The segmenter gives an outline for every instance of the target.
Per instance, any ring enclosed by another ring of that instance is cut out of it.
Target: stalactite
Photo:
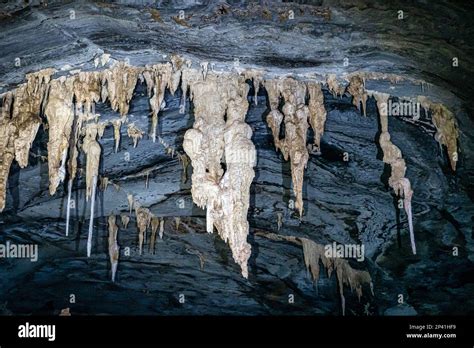
[[[87,255],[89,258],[91,254],[92,244],[93,227],[95,203],[96,190],[97,182],[97,176],[93,176],[92,181],[92,189],[91,208],[90,213],[89,226],[87,244]]]
[[[359,300],[359,302],[362,295],[363,284],[369,284],[372,295],[374,295],[373,289],[373,285],[370,274],[366,271],[358,270],[352,268],[347,260],[342,258],[328,258],[325,254],[325,246],[317,243],[309,239],[291,236],[287,236],[270,233],[264,233],[259,231],[254,234],[271,240],[280,241],[287,241],[302,246],[305,265],[312,279],[315,283],[319,280],[320,274],[320,261],[328,273],[329,278],[334,271],[337,279],[339,293],[341,300],[342,313],[345,315],[345,307],[344,286],[349,285],[351,291],[355,290]]]
[[[362,102],[362,111],[364,116],[366,116],[366,106],[368,95],[365,89],[365,85],[364,80],[361,76],[357,75],[352,75],[349,81],[349,84],[347,88],[347,92],[353,96],[353,103],[360,111],[360,106]]]
[[[101,72],[81,72],[75,76],[70,77],[74,79],[74,92],[76,105],[76,109],[79,113],[84,115],[84,121],[90,120],[93,117],[95,117],[95,104],[101,100]]]
[[[324,128],[326,119],[326,111],[324,107],[324,99],[321,87],[321,84],[313,82],[308,82],[307,86],[309,97],[309,102],[308,106],[309,112],[309,122],[313,130],[314,134],[314,139],[313,144],[316,148],[315,147],[315,152],[320,152],[320,141],[322,136],[324,132]]]
[[[183,69],[182,81],[184,95],[189,87],[194,104],[195,122],[192,129],[186,132],[183,145],[185,151],[190,158],[193,167],[192,182],[192,190],[193,201],[201,208],[207,207],[207,232],[212,233],[214,225],[223,240],[229,244],[234,260],[240,265],[243,277],[248,277],[247,262],[250,256],[251,248],[247,241],[248,229],[247,214],[249,203],[249,194],[250,186],[254,176],[253,168],[256,161],[256,150],[251,140],[252,130],[245,122],[245,117],[248,107],[247,95],[249,89],[244,77],[232,74],[217,74],[209,72],[204,82],[199,73],[190,69]],[[221,158],[225,161],[227,169],[225,174],[221,164]]]
[[[306,146],[306,142],[310,109],[305,105],[306,89],[306,85],[292,78],[286,78],[282,80],[276,80],[265,81],[265,85],[269,98],[271,111],[267,117],[267,122],[272,131],[276,148],[281,150],[285,160],[290,159],[293,187],[296,198],[295,206],[298,210],[301,217],[303,213],[303,202],[302,193],[304,177],[304,171],[306,167],[309,156]],[[284,115],[284,118],[278,110],[279,98],[279,93],[283,96],[285,103],[282,110]],[[279,139],[280,128],[282,119],[285,125],[285,138]]]
[[[106,191],[109,184],[109,178],[107,177],[101,176],[100,179],[100,186],[101,190],[105,192]]]
[[[149,252],[154,254],[156,237],[156,234],[158,230],[160,224],[160,220],[158,217],[154,216],[152,216],[151,221],[151,234],[150,243]]]
[[[254,104],[258,106],[258,94],[260,86],[260,85],[264,83],[263,76],[264,72],[259,70],[253,69],[248,69],[243,72],[244,75],[246,79],[252,80],[253,84],[254,92]]]
[[[174,95],[179,85],[181,78],[181,72],[184,62],[185,64],[184,59],[180,56],[176,54],[171,54],[170,59],[172,66],[172,72],[169,84],[168,83],[168,88],[169,88],[172,95]]]
[[[165,63],[146,67],[143,73],[143,76],[147,85],[148,95],[151,99],[149,101],[152,113],[152,117],[151,136],[154,143],[156,140],[156,130],[158,123],[158,114],[161,108],[164,98],[166,87],[172,85],[173,66],[169,63]]]
[[[159,234],[160,239],[163,239],[164,229],[164,218],[162,218],[161,220],[160,218]]]
[[[404,209],[407,215],[408,220],[411,245],[413,254],[416,254],[416,248],[415,241],[412,218],[411,201],[413,193],[410,182],[405,176],[406,170],[406,165],[399,148],[391,142],[391,138],[388,129],[388,116],[387,103],[389,98],[389,94],[379,93],[374,93],[379,113],[381,128],[381,133],[379,139],[379,143],[383,153],[383,162],[389,164],[391,168],[391,175],[388,182],[390,187],[395,191],[396,195],[403,198]]]
[[[425,109],[430,111],[432,115],[432,121],[437,131],[435,135],[435,140],[441,145],[446,146],[449,159],[452,170],[456,171],[457,162],[459,157],[458,153],[457,144],[459,133],[455,115],[443,104],[430,102],[425,96],[418,97],[418,101]]]
[[[120,118],[113,121],[112,120],[112,124],[114,129],[114,138],[115,144],[114,151],[117,152],[119,147],[121,135],[121,126],[123,121]]]
[[[150,211],[146,208],[145,208],[137,206],[136,205],[135,210],[137,225],[139,240],[139,253],[141,256],[142,252],[142,248],[146,238],[145,237],[146,232],[147,228],[150,223],[151,217]]]
[[[208,71],[208,67],[209,63],[207,61],[205,62],[201,62],[200,64],[203,80],[206,80],[207,75]]]
[[[15,155],[14,143],[15,139],[16,128],[11,119],[11,115],[13,100],[13,94],[9,92],[3,96],[2,102],[2,106],[0,110],[0,213],[5,208],[6,198],[6,190],[10,168]]]
[[[94,124],[88,124],[86,128],[86,135],[85,135],[82,148],[87,157],[86,166],[86,201],[91,196],[93,188],[93,177],[97,182],[100,161],[101,149],[99,144],[96,139],[98,130]]]
[[[55,193],[59,184],[64,181],[66,174],[66,161],[69,148],[69,143],[74,119],[73,90],[74,79],[68,79],[64,76],[56,80],[51,81],[49,93],[45,109],[45,114],[47,118],[49,127],[48,154],[49,180],[49,191],[52,196]]]
[[[133,93],[140,73],[142,69],[128,65],[124,62],[117,62],[112,68],[105,70],[102,74],[102,92],[101,94],[103,103],[107,99],[109,100],[113,110],[119,112],[121,116],[125,116],[128,113],[130,100],[132,99]]]
[[[135,147],[136,147],[138,143],[138,140],[142,138],[144,133],[144,132],[140,130],[137,126],[134,125],[134,123],[132,123],[128,125],[127,132],[128,136],[133,139],[134,148]]]
[[[326,81],[329,91],[332,93],[333,97],[338,97],[343,95],[345,90],[345,87],[338,82],[335,74],[328,74]]]
[[[121,220],[122,226],[125,228],[123,229],[127,229],[130,219],[130,217],[126,214],[121,214]]]
[[[132,194],[127,194],[127,199],[128,201],[130,214],[131,214],[134,207],[134,198]]]
[[[108,218],[108,231],[109,229],[108,244],[109,255],[111,266],[111,274],[112,282],[114,282],[119,258],[119,247],[117,241],[118,226],[116,224],[116,216],[111,214]]]
[[[176,231],[180,231],[179,230],[181,219],[180,217],[176,217],[174,218],[175,222],[175,225]]]
[[[190,161],[189,157],[185,154],[184,153],[182,154],[178,153],[178,157],[180,162],[182,165],[182,169],[183,169],[182,173],[181,180],[183,184],[187,182],[187,179],[188,167],[190,163]]]
[[[15,126],[16,132],[14,140],[15,158],[21,168],[27,167],[30,148],[32,143],[41,124],[40,113],[42,112],[41,108],[48,92],[51,76],[56,71],[53,69],[45,69],[38,72],[27,74],[26,77],[27,82],[19,86],[14,92],[14,99],[11,119]]]

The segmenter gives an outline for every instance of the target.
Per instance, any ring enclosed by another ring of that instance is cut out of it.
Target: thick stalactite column
[[[193,167],[192,184],[192,192],[193,200],[199,207],[207,209],[207,232],[212,233],[214,226],[223,240],[229,244],[234,260],[240,265],[243,277],[248,277],[248,269],[247,262],[251,253],[251,247],[247,240],[249,228],[247,218],[250,195],[250,186],[255,174],[253,168],[255,164],[256,154],[255,147],[251,140],[252,130],[245,122],[245,118],[248,107],[247,96],[249,88],[244,77],[229,74],[217,75],[213,73],[208,73],[205,80],[199,72],[189,69],[183,72],[183,78],[184,94],[189,86],[194,104],[195,122],[192,129],[188,130],[185,135],[183,147],[190,159]],[[224,171],[221,161],[226,164],[226,171]]]

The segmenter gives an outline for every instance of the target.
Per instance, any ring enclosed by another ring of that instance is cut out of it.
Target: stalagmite
[[[128,125],[127,132],[128,136],[133,139],[134,148],[135,147],[136,147],[138,143],[138,140],[142,138],[144,133],[143,131],[142,131],[132,123]]]
[[[388,116],[387,103],[389,98],[389,94],[379,93],[374,93],[379,113],[381,128],[381,133],[379,139],[379,143],[383,153],[383,162],[389,164],[391,168],[391,175],[388,182],[390,187],[395,191],[396,195],[403,198],[404,209],[407,215],[409,227],[410,239],[413,254],[416,254],[416,248],[415,241],[412,218],[411,201],[413,193],[410,182],[405,176],[406,170],[406,165],[399,148],[391,142],[391,138],[388,129]]]
[[[145,237],[146,232],[147,228],[150,223],[151,217],[150,211],[146,208],[140,207],[139,206],[135,208],[136,219],[139,236],[139,252],[140,256],[142,254],[142,250],[143,244],[146,238]]]
[[[192,182],[192,190],[193,201],[201,208],[206,207],[207,232],[212,233],[215,226],[222,239],[229,244],[234,260],[240,265],[243,277],[248,277],[248,268],[247,263],[252,249],[247,241],[248,229],[247,214],[250,195],[250,186],[254,176],[254,167],[256,160],[256,149],[251,141],[252,129],[244,122],[248,106],[247,96],[249,87],[245,82],[245,77],[234,74],[217,74],[213,72],[209,72],[205,81],[201,77],[199,73],[190,69],[183,69],[182,79],[183,95],[190,88],[192,99],[194,103],[195,122],[192,129],[187,131],[184,138],[183,148],[190,158],[193,167]],[[221,163],[222,158],[225,162],[227,169],[224,173]]]
[[[151,221],[151,229],[152,233],[151,234],[149,251],[154,254],[155,244],[156,238],[156,234],[158,230],[158,228],[160,224],[160,220],[158,217],[154,216],[152,216]]]
[[[320,152],[320,141],[322,136],[324,132],[324,128],[326,119],[326,111],[324,107],[324,99],[321,87],[321,84],[313,82],[308,82],[307,86],[309,97],[309,102],[308,106],[309,112],[309,122],[313,130],[314,134],[314,139],[313,144],[316,148],[315,147],[315,152]]]
[[[117,241],[118,226],[116,224],[116,216],[111,214],[108,218],[108,228],[109,232],[108,241],[108,247],[111,266],[111,272],[112,282],[114,282],[119,258],[119,247]]]
[[[130,217],[126,214],[121,214],[121,220],[122,226],[126,229],[127,229],[130,219]]]
[[[61,78],[51,81],[49,93],[45,109],[45,114],[47,118],[49,126],[48,155],[49,178],[50,182],[49,187],[49,191],[52,196],[55,192],[59,184],[64,181],[66,174],[66,160],[69,148],[69,143],[74,119],[73,92],[73,88],[74,80],[62,76]]]

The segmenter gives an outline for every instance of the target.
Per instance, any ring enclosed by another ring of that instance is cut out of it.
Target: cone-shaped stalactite
[[[108,218],[108,229],[109,233],[108,238],[108,243],[109,257],[111,265],[111,278],[114,283],[115,277],[118,265],[119,255],[119,247],[117,241],[118,227],[116,223],[116,216],[111,214]]]

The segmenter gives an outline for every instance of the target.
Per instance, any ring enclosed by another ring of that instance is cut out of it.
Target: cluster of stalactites
[[[402,157],[402,153],[398,147],[392,143],[390,135],[388,131],[388,117],[387,106],[389,95],[382,93],[374,93],[379,113],[381,128],[381,133],[379,139],[379,143],[383,153],[383,162],[389,164],[391,169],[391,175],[388,182],[390,187],[395,191],[396,195],[403,198],[404,209],[407,215],[408,219],[411,244],[413,254],[416,254],[416,248],[413,227],[411,201],[413,193],[409,179],[405,177],[406,169],[405,161]]]
[[[3,96],[2,105],[0,112],[0,212],[5,208],[6,187],[8,175],[12,161],[15,158],[21,168],[27,167],[28,163],[29,154],[31,146],[35,138],[41,122],[40,114],[43,112],[42,107],[47,96],[51,76],[55,71],[52,69],[45,69],[35,73],[27,74],[26,77],[27,82],[21,85],[13,91],[7,93]]]
[[[248,106],[247,96],[249,88],[245,81],[245,77],[228,73],[219,75],[209,71],[206,76],[195,70],[184,68],[182,77],[183,95],[190,89],[190,96],[194,103],[195,122],[192,129],[186,132],[183,145],[185,151],[190,158],[193,167],[192,182],[192,196],[195,203],[202,208],[206,208],[207,230],[210,234],[215,227],[223,240],[229,244],[234,260],[240,265],[243,277],[248,277],[248,269],[247,262],[251,253],[251,247],[247,240],[249,228],[247,218],[250,195],[250,186],[255,174],[253,168],[256,162],[256,150],[251,140],[252,132],[251,127],[244,122]],[[222,166],[221,161],[225,162],[226,172]]]
[[[295,207],[299,210],[300,216],[303,214],[303,202],[302,193],[304,177],[304,173],[309,157],[308,151],[306,145],[307,131],[310,123],[314,131],[314,144],[318,152],[320,148],[320,140],[324,130],[324,126],[326,118],[326,112],[324,108],[324,101],[320,84],[313,82],[304,83],[291,78],[266,80],[264,84],[268,94],[270,107],[270,112],[267,116],[267,122],[272,131],[274,141],[276,149],[281,151],[285,160],[290,159],[292,178],[294,190],[296,198]],[[282,122],[284,122],[285,128],[285,137],[281,140],[279,136]],[[280,102],[280,96],[283,97],[284,104],[282,109],[283,113],[278,109]],[[309,96],[309,105],[306,105],[306,99],[307,93]]]
[[[325,246],[317,243],[309,239],[292,236],[288,236],[271,233],[267,233],[257,232],[256,234],[271,240],[278,241],[286,241],[297,245],[302,246],[305,266],[314,283],[317,283],[320,277],[320,262],[328,273],[329,278],[334,271],[336,275],[341,302],[343,316],[345,313],[345,304],[344,287],[349,285],[351,291],[355,290],[359,300],[362,298],[363,285],[369,285],[372,295],[374,295],[372,280],[370,274],[366,271],[353,269],[347,260],[339,257],[331,258],[327,257],[325,251]]]
[[[459,133],[455,116],[444,104],[430,102],[426,97],[418,97],[418,101],[423,106],[426,111],[430,110],[432,117],[432,121],[437,130],[435,136],[435,140],[441,145],[446,146],[449,159],[452,170],[455,171],[456,169],[458,159],[457,144]]]

